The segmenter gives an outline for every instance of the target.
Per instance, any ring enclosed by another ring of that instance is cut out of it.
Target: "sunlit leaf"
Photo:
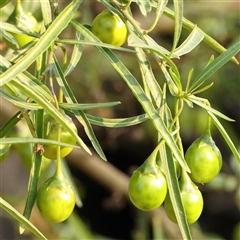
[[[86,103],[82,104],[76,103],[62,103],[58,104],[61,105],[59,106],[65,109],[74,110],[87,110],[96,108],[111,107],[121,104],[120,102],[107,102],[105,103]]]
[[[191,95],[187,97],[187,99],[203,108],[209,112],[211,112],[216,115],[228,121],[235,121],[235,120],[230,118],[213,108],[208,106],[204,103],[203,102],[201,99],[199,99],[196,97],[192,95]]]
[[[195,27],[184,42],[175,50],[174,54],[178,56],[181,56],[186,54],[192,51],[204,38],[204,34]]]
[[[38,144],[39,143],[51,145],[56,145],[70,147],[75,148],[79,148],[78,146],[69,144],[67,143],[60,142],[52,140],[37,138],[25,138],[21,137],[23,138],[1,138],[1,143],[4,144],[19,144],[34,143]]]
[[[175,26],[174,24],[174,38],[171,52],[171,56],[174,53],[175,49],[177,46],[181,33],[182,29],[183,13],[183,0],[173,0],[174,6]]]
[[[232,152],[235,157],[239,163],[240,165],[240,155],[238,151],[234,145],[234,144],[231,139],[222,125],[216,117],[212,112],[208,111],[209,116],[210,115],[213,122],[218,129],[219,131],[222,135]]]
[[[238,42],[237,42],[228,49],[227,51],[223,53],[219,56],[213,61],[204,69],[190,86],[189,89],[189,91],[193,91],[203,84],[206,80],[218,70],[225,64],[234,56],[239,52],[240,52],[240,41]]]

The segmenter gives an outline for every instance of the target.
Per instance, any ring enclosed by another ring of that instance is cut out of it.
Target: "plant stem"
[[[182,154],[183,155],[184,155],[184,151],[182,145],[182,143],[180,135],[180,130],[179,117],[182,111],[184,103],[183,105],[183,100],[182,98],[178,98],[176,99],[175,108],[175,116],[172,123],[176,122],[176,127],[177,131],[176,136],[177,134],[177,141],[180,151]],[[181,105],[180,106],[179,108],[179,101]]]
[[[62,173],[61,162],[61,158],[60,153],[61,147],[59,146],[57,146],[57,153],[56,166],[56,170],[54,175],[59,178],[62,178],[63,174]],[[58,136],[57,141],[61,142],[60,141],[61,128],[62,128],[60,124],[59,123],[58,132]]]
[[[211,117],[208,113],[208,116],[206,128],[204,134],[208,136],[211,136]],[[211,103],[210,105],[209,101],[206,101],[206,105],[210,107],[211,107]]]
[[[15,11],[16,15],[17,16],[21,16],[22,13],[23,15],[23,8],[22,10],[21,0],[17,0],[16,3]]]

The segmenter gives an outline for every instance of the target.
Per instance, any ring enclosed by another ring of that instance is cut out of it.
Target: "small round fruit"
[[[58,223],[63,221],[67,219],[71,214],[74,208],[75,204],[75,195],[71,185],[69,184],[67,180],[63,178],[62,179],[56,178],[58,177],[53,176],[45,182],[43,184],[39,189],[37,194],[36,203],[40,213],[43,218],[47,221],[53,223]]]
[[[119,16],[116,15],[107,10],[106,10],[97,15],[92,24],[92,30],[93,34],[99,38],[103,43],[107,43],[116,46],[121,46],[125,41],[127,37],[127,28],[125,23],[121,20]]]
[[[222,163],[222,159],[221,154],[217,147],[213,148],[213,147],[203,142],[199,142],[197,139],[188,149],[186,152],[185,157],[187,163],[191,171],[189,175],[191,179],[195,182],[200,183],[206,183],[214,179],[218,174],[221,169]]]
[[[44,138],[49,140],[53,140],[57,141],[58,139],[58,131],[60,126],[61,128],[60,135],[60,142],[66,143],[74,145],[76,142],[76,140],[69,132],[62,128],[58,122],[52,118],[49,114],[45,114],[44,119]],[[57,158],[57,145],[45,145],[44,143],[44,150],[43,155],[47,158],[52,160],[56,160]],[[60,157],[62,158],[68,155],[73,149],[74,148],[62,146],[60,148]],[[66,116],[66,121],[71,128],[77,133],[77,129],[75,125],[70,117]]]
[[[9,22],[23,29],[28,32],[38,32],[39,30],[38,23],[34,16],[29,12],[27,12],[23,9],[20,1],[19,0],[16,4],[16,6],[12,14],[9,18],[8,22]],[[22,47],[35,39],[34,37],[23,34],[10,33],[12,34],[18,44],[19,47]],[[16,50],[17,48],[14,44],[8,41],[6,41],[7,45],[13,49]]]
[[[138,208],[141,210],[145,211],[149,211],[158,208],[163,202],[166,196],[167,190],[167,185],[165,177],[161,171],[159,169],[157,174],[146,173],[142,173],[137,170],[132,174],[132,175],[129,182],[128,191],[131,202]]]
[[[199,190],[192,192],[190,191],[182,192],[180,192],[183,205],[185,211],[188,224],[191,224],[197,221],[200,216],[202,212],[203,206],[203,200],[201,192]],[[169,194],[167,194],[164,204],[164,208],[168,217],[172,222],[177,223],[177,221],[173,208]]]
[[[25,14],[27,15],[22,15],[19,20],[18,19],[17,26],[18,26],[26,30],[26,31],[37,32],[38,32],[38,23],[34,16],[30,13]],[[22,34],[11,33],[16,40],[20,48],[21,47],[22,47],[28,43],[34,40],[35,39],[34,37]]]
[[[198,188],[191,180],[187,172],[183,169],[182,169],[180,178],[179,182],[180,196],[182,201],[183,207],[185,211],[186,217],[188,224],[191,224],[198,220],[202,212],[203,206],[203,200],[202,195]],[[170,220],[176,223],[177,223],[177,221],[169,193],[168,193],[164,203],[164,207],[167,215]]]

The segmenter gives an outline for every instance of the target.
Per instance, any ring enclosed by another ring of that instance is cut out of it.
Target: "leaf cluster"
[[[53,141],[48,141],[42,138],[43,126],[43,114],[48,113],[55,119],[75,138],[80,147],[90,154],[90,149],[78,135],[66,123],[62,113],[64,112],[75,117],[78,122],[82,125],[95,150],[103,160],[107,159],[95,135],[92,125],[115,128],[132,126],[150,120],[155,129],[159,141],[164,143],[159,151],[167,181],[169,191],[183,239],[191,239],[191,235],[187,224],[185,215],[181,214],[184,210],[181,202],[178,183],[174,167],[174,159],[178,161],[182,168],[189,172],[184,156],[180,133],[179,117],[184,106],[192,107],[196,105],[206,110],[228,145],[236,159],[240,162],[240,156],[230,137],[221,124],[218,117],[231,121],[228,117],[211,107],[207,99],[199,98],[198,94],[209,89],[213,83],[203,86],[210,77],[229,61],[239,64],[234,56],[240,51],[240,42],[237,42],[227,49],[222,46],[192,22],[183,17],[184,0],[173,0],[173,10],[167,7],[169,0],[156,1],[152,0],[142,1],[114,1],[100,0],[103,5],[115,14],[119,15],[127,25],[129,33],[127,47],[117,47],[103,43],[91,32],[90,27],[75,20],[75,15],[83,1],[73,0],[63,10],[59,11],[57,1],[39,1],[43,18],[43,25],[40,33],[30,33],[6,22],[1,22],[0,30],[3,37],[11,41],[10,33],[21,33],[34,36],[36,40],[6,56],[0,56],[0,95],[20,110],[0,129],[1,143],[6,144],[24,143],[28,142],[36,144],[58,144],[62,146],[70,145]],[[87,114],[86,110],[103,107],[114,107],[121,102],[87,103],[79,103],[68,83],[68,77],[78,64],[83,54],[84,47],[89,45],[94,46],[101,53],[102,57],[107,59],[112,66],[121,77],[144,110],[144,114],[128,118],[109,119]],[[173,59],[180,59],[198,46],[203,41],[221,54],[217,58],[211,57],[197,77],[193,77],[194,66],[189,72],[187,86],[182,86],[182,77]],[[40,173],[41,155],[37,150],[34,154],[33,170],[30,177],[28,197],[23,217],[1,198],[1,206],[40,238],[45,239],[28,221],[34,203],[37,186],[37,180]],[[167,49],[157,43],[151,36],[151,32],[156,26],[163,15],[174,21],[174,37],[171,50]],[[122,51],[134,55],[138,62],[141,75],[141,79],[136,79],[128,68],[118,57],[114,51]],[[131,11],[131,2],[136,2],[143,16],[147,17],[149,12],[155,12],[155,18],[151,26],[147,29],[142,29],[140,25],[134,18]],[[32,138],[6,138],[7,134],[22,118],[26,121],[32,134]],[[164,77],[164,84],[161,86],[152,69],[149,54],[153,57]],[[60,39],[60,35],[65,28],[72,28],[75,32],[75,39]],[[167,90],[175,99],[175,110],[168,107]],[[179,47],[178,45],[183,27],[190,32],[188,36]],[[69,61],[65,49],[65,45],[74,45]],[[60,60],[56,54],[56,49],[62,49],[64,58]],[[53,80],[60,90],[57,97],[52,82]],[[35,62],[35,74],[30,73],[29,68]],[[50,88],[46,83],[50,82]]]

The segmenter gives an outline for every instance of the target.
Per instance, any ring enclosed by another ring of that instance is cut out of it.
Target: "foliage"
[[[91,155],[91,150],[87,143],[79,136],[74,127],[66,121],[65,114],[69,114],[82,125],[86,134],[94,149],[103,160],[107,160],[93,129],[93,125],[112,128],[128,127],[148,121],[154,127],[158,142],[159,165],[164,172],[172,205],[183,239],[191,239],[191,235],[182,203],[177,174],[173,163],[177,161],[183,170],[189,173],[190,169],[184,158],[184,152],[181,140],[180,127],[181,129],[180,118],[183,108],[187,107],[192,108],[196,105],[202,108],[220,132],[238,164],[240,163],[239,153],[232,139],[219,120],[221,118],[230,122],[234,120],[211,107],[210,100],[198,96],[198,94],[207,91],[214,83],[206,83],[220,68],[230,61],[234,64],[239,64],[235,56],[240,50],[240,42],[236,42],[226,49],[203,30],[187,19],[183,17],[183,0],[174,0],[172,4],[166,0],[158,1],[151,0],[145,1],[115,1],[99,0],[102,5],[125,22],[128,29],[128,36],[127,43],[122,47],[115,46],[101,42],[91,31],[91,26],[78,22],[75,18],[79,8],[84,1],[74,0],[61,10],[58,5],[58,1],[39,1],[42,17],[40,32],[34,32],[12,24],[7,21],[1,21],[1,34],[5,40],[16,46],[15,34],[21,34],[33,37],[32,41],[14,51],[1,56],[0,63],[0,90],[1,96],[18,108],[19,112],[11,117],[0,130],[1,145],[9,146],[18,143],[23,144],[27,142],[34,144],[32,155],[32,162],[25,208],[22,215],[5,201],[1,197],[0,202],[2,207],[21,223],[20,230],[21,234],[26,227],[41,239],[47,239],[28,221],[37,195],[38,181],[41,171],[43,144],[58,145],[56,173],[61,171],[60,162],[60,146],[71,148],[76,147],[70,144],[60,142],[60,137],[53,140],[44,139],[44,127],[43,122],[44,114],[49,114],[78,144],[81,148]],[[84,49],[89,46],[94,46],[120,76],[142,108],[144,114],[127,118],[108,118],[87,114],[87,110],[103,107],[112,107],[120,103],[118,102],[79,103],[70,85],[69,77],[78,65],[84,53]],[[212,56],[207,61],[196,77],[194,76],[195,66],[188,72],[186,86],[184,86],[184,78],[175,62],[185,55],[189,54],[203,41],[220,54],[216,59]],[[174,37],[170,51],[159,44],[151,37],[151,33],[163,16],[174,20]],[[31,134],[30,138],[14,137],[8,137],[9,132],[21,119],[25,119]],[[152,25],[147,29],[143,29],[133,16],[131,7],[135,3],[144,17],[148,18],[149,14],[154,13],[155,15]],[[130,54],[136,59],[141,76],[138,80],[118,55],[122,52]],[[75,30],[75,39],[62,39],[61,34],[67,27]],[[164,76],[164,81],[160,81],[152,67],[155,63]],[[187,38],[179,44],[183,28],[189,32]],[[73,52],[68,56],[66,48],[73,45]],[[174,107],[169,104],[169,98],[174,99]],[[62,59],[57,53],[62,50]],[[30,70],[34,65],[34,73]]]

